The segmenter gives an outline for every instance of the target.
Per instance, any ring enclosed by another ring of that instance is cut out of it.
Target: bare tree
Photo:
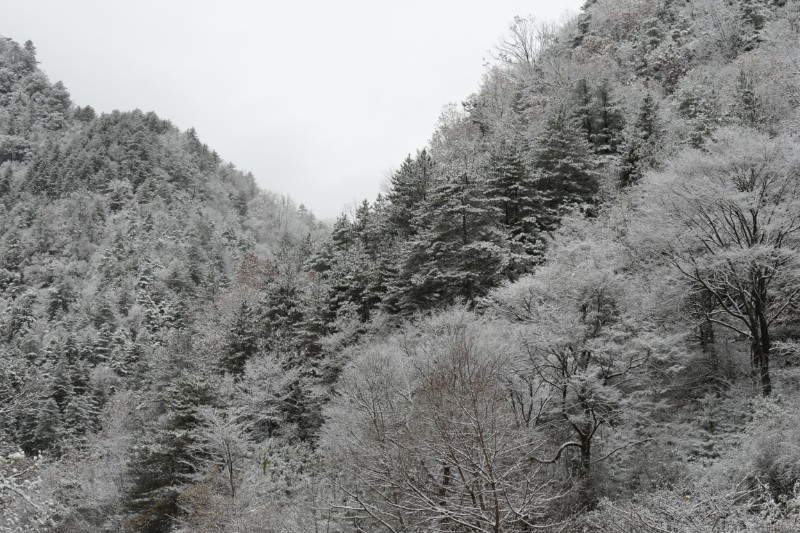
[[[426,322],[421,336],[407,338],[367,351],[347,369],[322,444],[340,474],[336,481],[347,498],[334,504],[342,516],[350,520],[356,530],[475,532],[522,531],[542,526],[544,510],[557,493],[534,456],[541,451],[538,434],[518,423],[506,386],[516,353],[506,335],[489,323],[459,312]]]
[[[785,314],[796,307],[800,288],[800,264],[796,253],[800,250],[800,181],[798,177],[797,143],[788,139],[773,140],[753,130],[730,129],[719,133],[717,141],[709,144],[703,152],[696,150],[687,151],[663,172],[655,175],[643,186],[648,189],[640,235],[647,241],[661,243],[656,247],[695,288],[712,296],[715,305],[705,307],[704,318],[710,322],[738,333],[750,341],[752,371],[759,381],[763,396],[771,395],[772,381],[770,372],[771,328]]]
[[[501,62],[520,66],[524,68],[532,68],[542,53],[552,42],[555,36],[556,30],[554,25],[543,22],[539,22],[532,16],[523,17],[515,16],[509,28],[507,36],[497,46],[496,56]]]

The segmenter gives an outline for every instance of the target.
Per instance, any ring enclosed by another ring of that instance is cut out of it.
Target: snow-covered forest
[[[660,533],[796,532],[800,524],[800,0],[589,0],[578,15],[557,26],[518,16],[487,66],[479,91],[445,108],[428,144],[398,163],[383,192],[327,225],[295,200],[258,189],[253,176],[225,162],[190,129],[183,131],[151,111],[99,113],[73,104],[66,86],[49,80],[32,44],[0,38],[0,532],[453,533]]]

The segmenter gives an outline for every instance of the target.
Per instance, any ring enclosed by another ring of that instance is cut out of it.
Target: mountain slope
[[[6,529],[38,531],[259,531],[524,532],[795,531],[798,524],[800,268],[800,98],[800,3],[780,0],[593,0],[561,27],[516,17],[477,93],[446,109],[429,145],[401,163],[383,194],[323,229],[307,213],[253,187],[253,179],[224,164],[190,132],[180,132],[151,113],[113,113],[97,117],[90,108],[73,108],[63,87],[50,84],[36,68],[33,48],[5,41],[2,58],[2,236],[0,286],[2,457],[0,487]]]

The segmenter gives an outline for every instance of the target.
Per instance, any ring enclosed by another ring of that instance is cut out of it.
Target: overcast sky
[[[538,19],[558,20],[568,11],[575,13],[584,0],[401,1],[365,0],[297,2],[289,1],[107,1],[22,1],[4,3],[0,34],[22,42],[31,39],[37,47],[40,66],[52,81],[63,80],[77,105],[91,105],[98,111],[151,109],[183,130],[194,126],[203,142],[241,169],[253,172],[260,186],[290,196],[324,218],[334,217],[347,205],[364,198],[373,199],[386,177],[407,155],[427,144],[444,104],[460,101],[478,89],[486,60],[515,15],[533,15]]]

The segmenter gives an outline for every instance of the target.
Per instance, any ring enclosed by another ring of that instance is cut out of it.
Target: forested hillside
[[[380,194],[324,228],[303,207],[255,188],[253,178],[222,162],[191,130],[183,132],[151,112],[97,114],[72,104],[65,88],[39,72],[32,43],[0,42],[0,504],[0,531],[289,532],[789,532],[800,530],[800,35],[798,0],[595,0],[558,27],[516,17],[476,93],[445,109],[429,144],[400,163]]]

